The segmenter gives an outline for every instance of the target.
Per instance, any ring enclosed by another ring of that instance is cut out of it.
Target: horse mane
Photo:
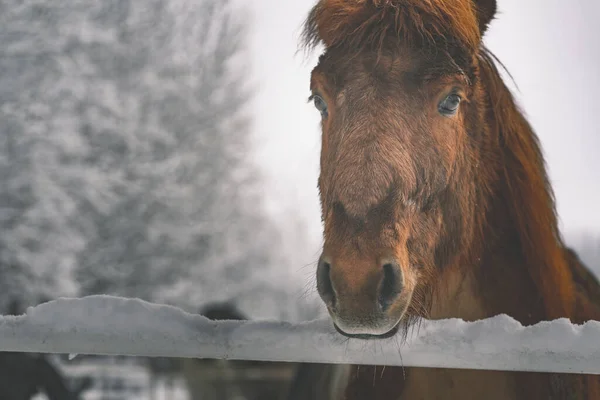
[[[566,258],[565,249],[558,227],[554,194],[548,179],[545,162],[537,136],[517,105],[510,91],[503,81],[494,61],[495,57],[483,47],[479,52],[480,72],[483,85],[488,98],[487,120],[493,137],[498,137],[502,153],[500,176],[510,216],[515,227],[528,272],[543,299],[547,318],[552,319],[571,316],[574,309],[574,288],[571,274]]]
[[[345,45],[354,50],[372,46],[381,48],[389,42],[402,38],[403,44],[421,47],[432,46],[438,47],[442,44],[448,46],[457,45],[475,51],[478,47],[481,40],[481,30],[477,17],[478,13],[472,0],[435,1],[431,0],[321,0],[311,11],[305,23],[302,38],[305,47],[311,49],[322,43],[327,47]]]

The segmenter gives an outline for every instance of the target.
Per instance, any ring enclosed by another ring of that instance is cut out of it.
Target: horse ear
[[[480,30],[482,35],[486,32],[488,27],[490,23],[494,18],[497,11],[497,0],[473,0],[475,4],[477,10]]]

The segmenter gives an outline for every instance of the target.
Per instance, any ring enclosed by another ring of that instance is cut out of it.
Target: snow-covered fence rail
[[[189,314],[173,307],[156,305],[137,300],[103,296],[94,296],[80,299],[61,299],[30,308],[25,315],[0,317],[0,351],[113,355],[186,357],[227,359],[329,363],[346,363],[527,371],[600,374],[600,322],[592,321],[582,325],[572,325],[565,319],[524,327],[510,317],[502,316],[471,323],[460,320],[424,321],[419,329],[410,334],[405,344],[397,338],[375,341],[349,340],[336,333],[330,321],[323,320],[297,324],[263,321],[250,322],[230,321],[213,322],[201,316]]]

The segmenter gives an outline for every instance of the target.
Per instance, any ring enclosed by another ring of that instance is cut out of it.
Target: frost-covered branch
[[[79,299],[61,299],[30,308],[25,315],[0,317],[0,351],[143,356],[159,356],[326,363],[348,363],[505,370],[540,371],[600,374],[600,322],[592,321],[582,325],[572,325],[566,319],[542,323],[526,328],[507,316],[500,316],[470,324],[460,320],[424,321],[419,330],[410,335],[406,343],[401,344],[398,338],[375,341],[348,340],[336,333],[328,319],[298,324],[263,321],[250,322],[230,321],[213,322],[201,316],[186,313],[174,307],[157,305],[137,300],[103,296],[93,296]]]

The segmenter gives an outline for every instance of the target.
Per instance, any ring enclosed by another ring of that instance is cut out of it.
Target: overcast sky
[[[541,139],[558,201],[558,207],[564,232],[584,230],[600,233],[600,153],[600,72],[600,25],[596,22],[600,11],[600,2],[596,0],[572,0],[568,2],[556,0],[499,0],[500,14],[486,37],[486,44],[505,64],[515,79],[519,89],[517,97]],[[258,159],[268,178],[267,192],[271,211],[282,213],[292,211],[306,223],[315,246],[320,245],[321,230],[318,197],[316,187],[320,146],[319,115],[307,101],[309,94],[309,74],[316,61],[316,55],[308,59],[296,51],[301,24],[315,0],[245,0],[253,14],[251,50],[254,82],[260,90],[254,106],[254,114],[259,143]]]

